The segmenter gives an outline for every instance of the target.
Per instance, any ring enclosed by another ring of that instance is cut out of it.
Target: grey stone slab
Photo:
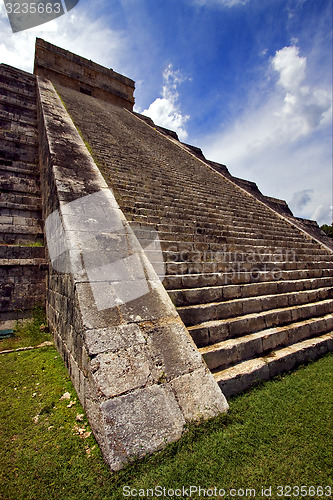
[[[149,354],[145,346],[139,344],[131,347],[114,352],[107,352],[99,354],[92,359],[90,366],[95,386],[98,393],[104,397],[111,398],[139,388],[147,385],[150,374]]]
[[[132,346],[145,343],[146,341],[138,325],[136,324],[126,324],[102,329],[87,330],[84,332],[85,340],[89,355],[91,356],[108,351],[112,352]]]
[[[117,325],[123,322],[122,315],[117,306],[106,309],[99,310],[97,306],[91,286],[89,283],[76,283],[76,293],[79,307],[78,314],[79,312],[78,320],[81,324],[83,328],[90,329],[95,329],[104,328]],[[115,299],[111,287],[107,284],[103,291],[99,285],[98,294],[105,294],[106,298],[110,297],[109,303],[114,305]]]
[[[151,365],[151,371],[155,380],[169,381],[186,373],[199,369],[203,365],[201,356],[181,322],[172,321],[168,320],[164,325],[149,326],[142,325],[143,333],[147,340],[147,345],[150,349]]]
[[[119,309],[125,322],[131,322],[153,321],[162,318],[179,318],[176,310],[162,285],[155,282],[148,282],[148,286],[152,285],[148,294],[139,297],[135,299],[120,305]]]
[[[175,392],[177,400],[187,421],[197,420],[202,418],[207,419],[227,411],[229,407],[227,401],[216,384],[213,377],[208,369],[200,368],[200,369],[177,378],[171,382],[171,386]]]
[[[191,336],[193,340],[198,347],[204,346],[208,344],[210,339],[210,336],[208,327],[204,327],[200,328],[196,327],[197,328],[190,328],[188,329]]]
[[[119,470],[128,460],[159,450],[167,444],[180,438],[185,424],[185,420],[172,390],[163,385],[154,385],[105,402],[100,405],[105,429],[103,439],[100,443],[104,451],[105,458],[113,470]]]
[[[223,341],[227,339],[232,336],[231,330],[234,323],[223,320],[221,321],[214,321],[210,323],[207,323],[207,327],[209,334],[209,339],[210,343],[215,343]],[[238,328],[236,331],[238,332]]]

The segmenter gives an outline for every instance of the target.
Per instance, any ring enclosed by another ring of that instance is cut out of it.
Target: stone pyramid
[[[133,112],[134,81],[37,38],[34,76],[4,65],[0,65],[1,177],[0,220],[1,322],[28,313],[32,306],[46,299],[48,321],[58,349],[62,355],[105,458],[114,471],[133,458],[150,453],[179,438],[190,421],[210,417],[228,409],[226,398],[333,349],[333,246],[314,222],[295,218],[284,201],[265,197],[252,182],[234,178],[225,166],[207,160],[198,148],[181,143],[175,133],[155,125],[150,119]],[[47,260],[42,246],[35,246],[43,234],[42,213],[46,238]]]

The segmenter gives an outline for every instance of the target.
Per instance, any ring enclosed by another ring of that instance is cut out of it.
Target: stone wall
[[[104,456],[112,470],[118,470],[129,460],[158,450],[181,436],[188,421],[216,415],[227,410],[227,402],[214,380],[115,199],[91,157],[55,91],[51,82],[38,77],[39,88],[40,156],[44,215],[46,222],[50,268],[47,291],[47,315],[57,348],[64,359],[79,397]],[[93,260],[97,268],[102,265],[103,258],[112,255],[121,256],[125,278],[99,274],[95,281],[88,260]],[[144,294],[127,302],[119,299],[121,290],[131,291],[147,286]],[[102,307],[98,301],[114,300],[114,307]],[[137,275],[140,264],[145,274]],[[93,226],[99,218],[102,225]]]
[[[44,257],[44,244],[39,179],[37,131],[36,88],[35,76],[0,63],[0,330],[8,320],[11,328],[12,321],[30,316],[35,306],[45,306],[45,278],[47,270]]]
[[[37,37],[36,44],[34,74],[49,79],[54,82],[125,108],[131,110],[133,109],[134,101],[133,95],[135,86],[134,81],[112,70],[99,65],[82,57],[53,45]]]
[[[45,287],[45,280],[46,270],[44,264],[44,248],[40,247],[21,247],[17,246],[9,247],[5,245],[0,245],[0,308],[2,320],[20,318],[25,316],[24,312],[28,313],[34,306],[39,306],[44,307]]]

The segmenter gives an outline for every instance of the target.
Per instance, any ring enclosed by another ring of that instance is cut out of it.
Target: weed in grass
[[[44,247],[44,241],[42,240],[33,240],[35,241],[31,241],[23,242],[16,246],[29,247]]]

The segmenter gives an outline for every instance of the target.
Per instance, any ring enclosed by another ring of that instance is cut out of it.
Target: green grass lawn
[[[39,349],[0,355],[1,398],[0,413],[0,500],[103,499],[134,498],[134,493],[142,494],[141,489],[151,489],[158,486],[167,490],[193,486],[226,490],[225,495],[217,498],[254,498],[253,493],[245,489],[256,489],[256,498],[266,498],[261,495],[262,487],[273,486],[270,498],[295,498],[292,491],[290,496],[278,496],[277,485],[332,486],[333,401],[332,386],[332,354],[282,377],[266,383],[230,401],[230,410],[228,414],[191,428],[181,440],[157,454],[131,464],[118,473],[112,474],[104,462],[60,357],[52,346]],[[322,491],[304,490],[297,498],[330,498],[328,489]],[[191,496],[179,490],[177,498],[200,498],[193,490]],[[157,489],[149,498],[159,498]],[[70,399],[61,398],[66,393],[70,393]],[[124,496],[131,488],[133,495]],[[235,494],[232,488],[240,491]]]
[[[33,346],[37,346],[46,341],[50,341],[51,339],[46,326],[47,322],[46,319],[45,312],[42,308],[36,307],[33,312],[33,317],[30,319],[17,321],[14,330],[14,334],[11,338],[0,339],[0,352],[7,350],[13,350]]]

